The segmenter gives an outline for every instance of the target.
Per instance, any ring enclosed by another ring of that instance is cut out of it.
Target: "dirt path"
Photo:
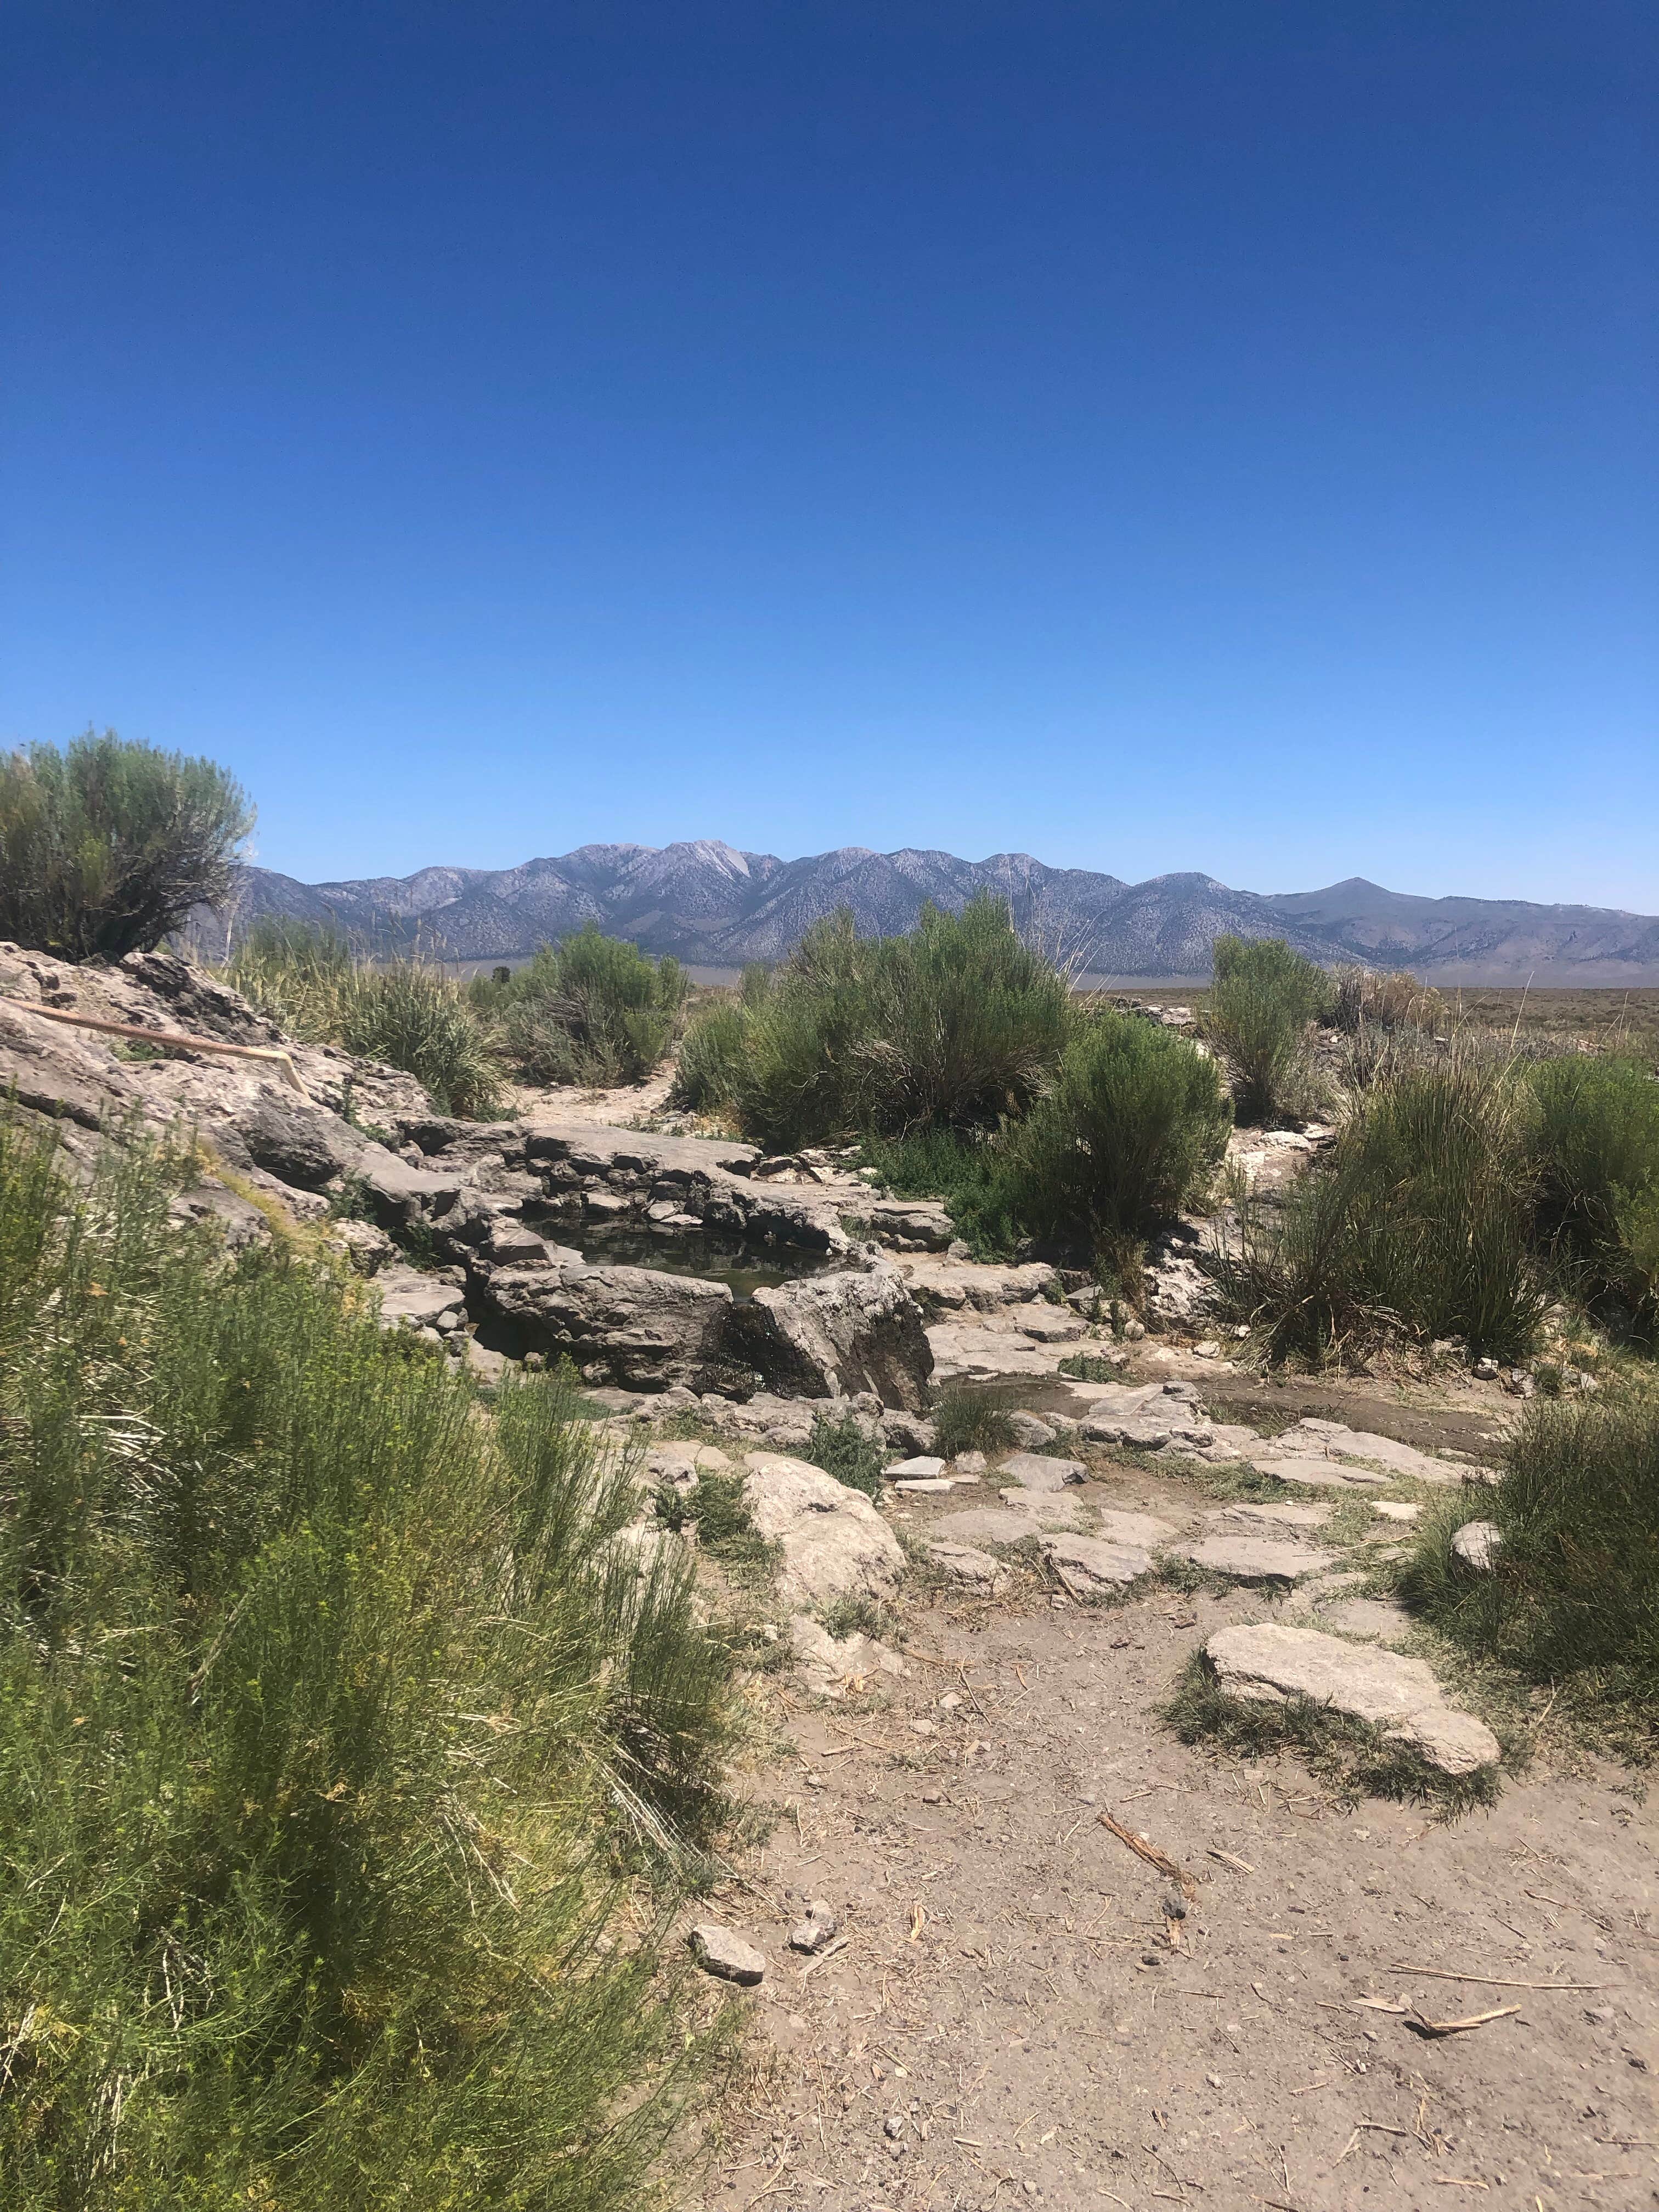
[[[1270,1611],[1259,1590],[1187,1595],[1161,1586],[1111,1606],[1056,1602],[1027,1581],[1009,1602],[968,1603],[924,1591],[907,1603],[902,1639],[911,1672],[883,1701],[826,1706],[790,1692],[782,1717],[793,1749],[757,1783],[781,1813],[717,1910],[758,1942],[771,1963],[752,2004],[762,2061],[698,2201],[706,2207],[811,2206],[830,2212],[955,2212],[1013,2204],[1326,2208],[1471,2203],[1520,2209],[1659,2205],[1659,1881],[1653,1814],[1619,1790],[1616,1768],[1590,1781],[1551,1776],[1546,1758],[1490,1811],[1447,1826],[1420,1809],[1370,1801],[1346,1810],[1291,1759],[1253,1765],[1179,1743],[1156,1716],[1186,1660],[1211,1629]],[[1197,1877],[1196,1896],[1171,1929],[1175,1887],[1099,1823],[1103,1809],[1141,1832]],[[840,1915],[845,1948],[815,1963],[789,1951],[787,1932],[808,1898],[825,1898]],[[1519,2010],[1468,2033],[1428,2040],[1365,1996],[1448,2021],[1513,2003]],[[1167,1505],[1173,1486],[1127,1470],[1112,1504]]]

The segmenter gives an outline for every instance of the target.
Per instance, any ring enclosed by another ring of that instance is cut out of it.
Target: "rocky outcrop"
[[[924,1409],[933,1359],[919,1310],[896,1267],[879,1262],[865,1271],[825,1274],[761,1291],[733,1315],[728,1340],[732,1350],[773,1389],[808,1399],[872,1392],[885,1405],[918,1413]]]

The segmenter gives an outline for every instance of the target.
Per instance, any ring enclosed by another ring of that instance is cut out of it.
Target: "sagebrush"
[[[156,946],[200,905],[222,903],[229,888],[233,860],[253,827],[253,811],[235,780],[218,764],[89,730],[62,748],[37,744],[0,755],[0,936],[67,960],[111,959]]]

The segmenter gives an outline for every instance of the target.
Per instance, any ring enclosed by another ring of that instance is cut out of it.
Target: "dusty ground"
[[[786,1747],[750,1779],[778,1818],[713,1909],[760,1944],[771,1963],[751,2009],[757,2065],[729,2111],[698,2203],[707,2208],[812,2206],[830,2212],[945,2212],[1012,2204],[1325,2208],[1470,2203],[1515,2208],[1659,2205],[1659,1883],[1654,1818],[1622,1771],[1554,1758],[1547,1719],[1533,1767],[1491,1810],[1447,1826],[1427,1810],[1367,1800],[1348,1808],[1290,1757],[1255,1765],[1179,1743],[1157,1716],[1189,1654],[1214,1626],[1273,1613],[1261,1590],[1187,1595],[1162,1586],[1111,1605],[1056,1601],[1031,1574],[1000,1601],[919,1590],[906,1601],[899,1638],[911,1671],[885,1698],[826,1705],[786,1689],[775,1717]],[[1218,1508],[1179,1476],[1121,1465],[1087,1488],[1093,1500],[1182,1517]],[[1173,1885],[1099,1823],[1103,1810],[1139,1831],[1198,1879],[1171,1948]],[[817,1963],[790,1953],[787,1933],[807,1898],[825,1898],[840,1915],[846,1946]],[[1464,2033],[1425,2040],[1392,2007],[1412,2002],[1437,2022],[1514,2004],[1519,2009]],[[960,1495],[911,1509],[911,1531],[964,1503]]]

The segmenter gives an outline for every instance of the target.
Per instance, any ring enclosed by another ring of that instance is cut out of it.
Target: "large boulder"
[[[921,1312],[896,1267],[881,1262],[865,1271],[828,1273],[760,1291],[732,1316],[732,1346],[771,1389],[792,1395],[825,1399],[872,1391],[884,1405],[915,1413],[923,1410],[933,1362]]]
[[[759,1534],[781,1547],[780,1591],[786,1603],[819,1607],[848,1597],[889,1598],[898,1589],[905,1560],[899,1543],[869,1499],[813,1466],[782,1455],[751,1452],[744,1455],[745,1498]]]
[[[729,1287],[691,1277],[635,1267],[568,1266],[492,1272],[484,1297],[513,1339],[512,1349],[571,1358],[587,1382],[654,1392],[678,1384],[699,1391],[715,1387],[724,1371],[725,1337],[733,1307]]]
[[[1501,1748],[1491,1730],[1478,1718],[1449,1705],[1436,1676],[1422,1660],[1346,1641],[1313,1630],[1275,1624],[1225,1627],[1210,1637],[1204,1651],[1221,1691],[1244,1703],[1285,1705],[1298,1698],[1379,1728],[1385,1741],[1414,1749],[1427,1764],[1452,1777],[1466,1775],[1498,1761]]]

